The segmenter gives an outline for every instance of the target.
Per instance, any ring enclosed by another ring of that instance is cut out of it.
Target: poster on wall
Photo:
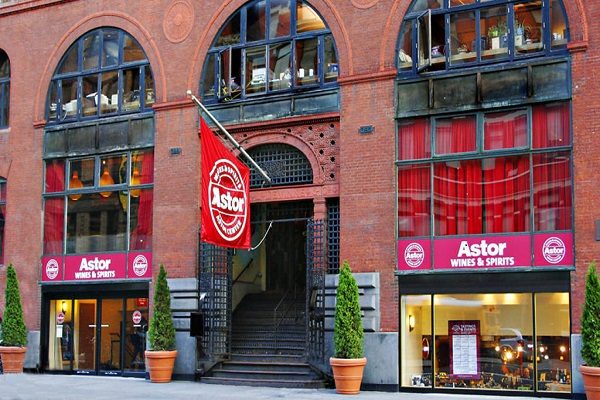
[[[450,377],[458,379],[480,379],[479,358],[479,348],[480,322],[477,320],[452,320],[448,322],[448,330],[450,353]]]

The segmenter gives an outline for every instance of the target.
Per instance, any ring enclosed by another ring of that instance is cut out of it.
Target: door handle
[[[101,324],[101,328],[108,328],[109,326],[109,324]]]
[[[95,324],[94,324],[87,325],[91,328],[96,328],[96,325]]]

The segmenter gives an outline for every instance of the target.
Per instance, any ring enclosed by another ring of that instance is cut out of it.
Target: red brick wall
[[[181,41],[169,41],[163,29],[164,16],[174,2],[170,0],[151,0],[142,8],[135,2],[119,0],[89,1],[32,0],[0,6],[0,46],[11,59],[11,128],[0,133],[0,166],[8,173],[8,218],[6,224],[6,261],[14,263],[20,278],[28,328],[40,329],[39,275],[42,235],[42,145],[44,105],[49,80],[59,60],[71,43],[88,30],[105,25],[120,27],[131,33],[146,51],[155,75],[157,97],[156,120],[154,238],[155,271],[159,263],[166,264],[170,277],[188,277],[196,274],[198,214],[199,143],[196,130],[197,112],[184,97],[187,89],[197,92],[205,52],[222,24],[245,0],[221,0],[189,1],[194,10],[195,19],[189,35]],[[306,189],[309,196],[341,196],[341,260],[348,259],[356,272],[379,272],[381,281],[381,329],[390,332],[398,329],[395,240],[396,208],[395,170],[394,71],[395,46],[402,17],[410,2],[405,0],[349,1],[315,0],[310,2],[324,16],[336,39],[340,59],[342,116],[333,129],[339,137],[339,156],[334,167],[337,181]],[[583,50],[573,54],[573,111],[575,174],[575,232],[578,270],[573,275],[573,326],[577,332],[586,266],[591,259],[600,260],[600,243],[593,239],[594,221],[600,219],[598,172],[600,152],[598,107],[600,92],[595,74],[600,57],[600,11],[593,2],[567,1],[575,50]],[[298,119],[289,132],[279,128],[257,127],[265,142],[284,134],[304,135],[308,122]],[[274,197],[295,198],[303,194],[271,191]],[[362,136],[357,130],[364,125],[374,125],[374,133]],[[175,156],[170,154],[171,147],[181,147],[182,153]],[[4,267],[0,271],[0,285],[4,286],[5,272]]]

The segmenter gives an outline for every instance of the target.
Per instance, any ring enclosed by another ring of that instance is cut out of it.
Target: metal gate
[[[199,287],[201,298],[200,307],[204,317],[204,334],[201,340],[203,353],[203,358],[214,361],[218,361],[228,358],[230,352],[231,320],[232,250],[201,242],[199,269]]]
[[[324,362],[325,350],[324,336],[325,326],[325,277],[327,269],[325,230],[325,222],[321,220],[317,220],[309,219],[307,223],[307,240],[306,245],[307,265],[306,274],[307,272],[306,285],[307,290],[306,303],[306,326],[307,360],[314,364],[319,365]]]

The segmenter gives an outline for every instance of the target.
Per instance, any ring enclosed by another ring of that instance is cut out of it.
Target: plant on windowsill
[[[488,36],[490,39],[490,44],[492,49],[498,49],[502,47],[507,47],[507,28],[505,23],[501,22],[496,25],[490,26],[488,29]]]
[[[335,354],[330,359],[335,381],[336,391],[341,394],[359,394],[363,373],[367,360],[364,356],[364,336],[359,299],[358,286],[347,261],[344,261],[339,277],[339,282],[336,293],[336,302],[334,322],[334,338]]]
[[[158,383],[166,383],[171,381],[174,364],[177,354],[176,348],[175,329],[172,317],[170,301],[170,292],[167,280],[167,274],[162,263],[156,284],[153,302],[153,311],[150,322],[148,334],[149,340],[149,350],[145,351],[146,362],[150,375],[150,381]]]
[[[581,321],[581,334],[582,346],[581,353],[584,363],[580,368],[584,383],[586,394],[588,400],[600,400],[600,282],[596,273],[596,265],[593,261],[589,267],[586,278],[585,295],[585,299]]]
[[[4,373],[22,373],[27,343],[27,329],[24,322],[22,306],[17,277],[14,267],[10,264],[7,269],[6,290],[5,294],[6,298],[5,305],[4,318],[2,321],[0,341],[0,356],[2,360]]]

